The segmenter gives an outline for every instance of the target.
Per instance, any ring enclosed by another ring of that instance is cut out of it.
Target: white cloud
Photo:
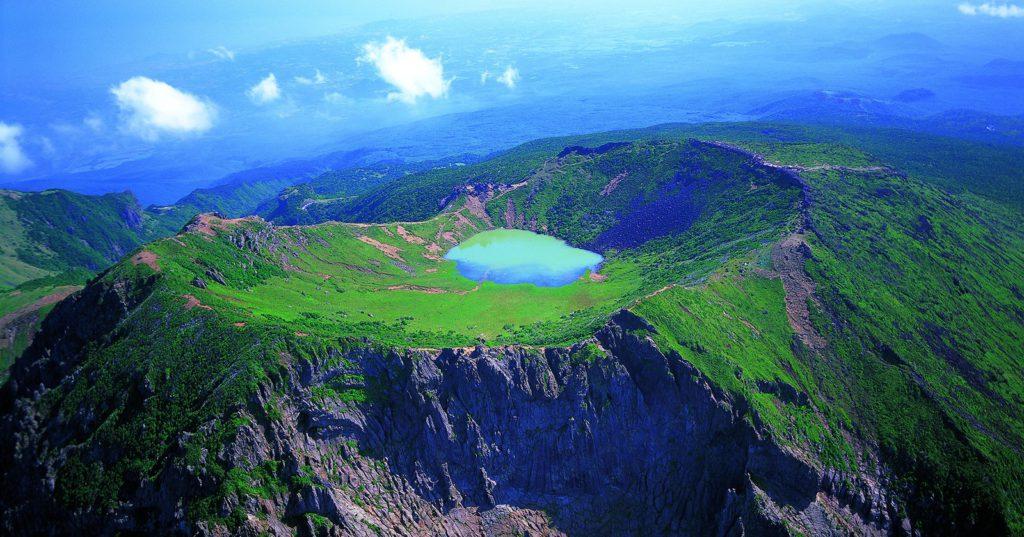
[[[443,66],[440,57],[431,59],[425,56],[422,50],[408,47],[405,41],[388,36],[383,43],[371,42],[364,45],[363,49],[364,53],[357,61],[371,63],[376,67],[379,77],[399,90],[388,94],[388,100],[399,100],[411,104],[415,103],[418,98],[425,96],[440,98],[446,96],[451,82],[444,78]]]
[[[332,92],[324,94],[324,101],[330,104],[342,104],[347,103],[351,100],[349,98],[338,92]]]
[[[19,138],[23,135],[23,130],[22,126],[18,124],[8,124],[0,121],[0,171],[10,174],[16,174],[32,166],[32,162],[25,154],[21,146]]]
[[[270,74],[248,90],[247,94],[254,103],[260,105],[269,103],[278,99],[281,94],[275,75],[272,73]]]
[[[510,89],[514,89],[519,81],[520,77],[518,69],[509,65],[502,74],[495,79],[499,82],[503,84]]]
[[[92,132],[97,133],[101,132],[104,126],[104,122],[102,118],[95,114],[91,114],[82,120],[84,125],[89,128]]]
[[[504,85],[510,89],[514,89],[517,85],[520,79],[520,77],[518,69],[510,65],[499,75],[490,72],[490,70],[484,70],[480,75],[480,84],[483,85],[492,79],[497,82]]]
[[[177,89],[163,82],[138,75],[110,89],[121,111],[125,129],[147,140],[157,140],[162,134],[183,135],[205,132],[212,127],[217,115],[216,107],[212,103]]]
[[[304,85],[320,85],[326,83],[326,78],[319,69],[317,69],[314,76],[311,78],[303,76],[298,76],[294,77],[295,82]]]
[[[998,4],[985,2],[981,4],[962,3],[957,6],[960,13],[971,16],[980,15],[984,15],[1001,18],[1024,17],[1024,8],[1013,4]]]
[[[45,136],[39,136],[36,140],[42,151],[45,155],[49,157],[53,157],[56,153],[56,149],[52,141],[49,137]]]
[[[221,59],[226,60],[233,61],[235,58],[235,52],[222,45],[208,50],[209,53]]]

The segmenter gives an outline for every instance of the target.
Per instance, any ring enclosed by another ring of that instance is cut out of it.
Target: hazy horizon
[[[640,2],[625,13],[608,3],[572,3],[554,6],[539,2],[496,1],[466,7],[452,1],[424,7],[412,2],[314,2],[297,9],[259,1],[240,13],[233,3],[186,2],[175,6],[142,7],[131,2],[107,1],[86,8],[67,1],[44,5],[4,2],[0,11],[0,94],[1,187],[30,189],[62,187],[92,194],[131,189],[146,203],[170,203],[194,188],[214,185],[231,173],[277,162],[369,147],[406,159],[438,158],[463,153],[484,154],[535,138],[669,122],[790,117],[808,100],[839,95],[862,100],[868,114],[916,119],[955,109],[1010,116],[1024,114],[1024,97],[1016,90],[1024,72],[1024,18],[1017,12],[955,2],[788,2],[765,5],[755,2],[699,3]],[[424,138],[423,130],[446,134]]]

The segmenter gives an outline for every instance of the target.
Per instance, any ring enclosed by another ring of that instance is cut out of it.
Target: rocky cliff
[[[677,354],[661,352],[648,336],[654,328],[628,311],[620,312],[592,339],[569,348],[484,347],[434,350],[385,349],[372,345],[326,346],[315,352],[280,353],[278,373],[260,383],[244,403],[227,408],[224,414],[176,432],[176,441],[162,449],[156,466],[120,484],[113,503],[78,502],[61,484],[70,465],[97,479],[120,459],[89,440],[94,429],[108,427],[160,399],[144,375],[133,379],[120,411],[104,403],[68,414],[54,402],[85,383],[103,382],[81,364],[87,346],[115,338],[134,309],[147,305],[149,283],[94,285],[57,307],[27,355],[16,364],[0,401],[3,480],[21,485],[0,491],[5,533],[111,533],[126,531],[215,534],[327,534],[375,535],[650,534],[699,535],[783,534],[794,530],[819,534],[899,532],[893,521],[897,508],[875,482],[827,473],[805,454],[780,447],[762,432],[744,402],[722,393]],[[88,311],[92,323],[69,323]]]

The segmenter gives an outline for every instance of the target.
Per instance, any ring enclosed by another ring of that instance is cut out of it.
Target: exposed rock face
[[[144,297],[145,287],[91,287],[59,307],[34,348],[17,364],[0,400],[0,469],[5,484],[0,499],[4,532],[113,534],[118,531],[170,533],[290,535],[294,526],[303,534],[592,535],[700,535],[783,534],[787,527],[817,534],[890,533],[895,507],[875,483],[820,470],[762,436],[749,419],[745,403],[727,398],[678,355],[664,355],[645,334],[651,327],[631,313],[621,312],[590,341],[604,351],[604,356],[582,361],[574,349],[490,348],[392,351],[363,347],[308,360],[282,356],[284,376],[263,386],[235,415],[244,421],[233,440],[204,458],[247,471],[273,460],[276,477],[289,484],[264,497],[231,492],[220,500],[219,513],[244,513],[235,526],[196,520],[188,510],[189,500],[210,494],[220,485],[202,467],[186,464],[182,446],[191,435],[216,426],[215,421],[182,435],[178,446],[169,446],[165,465],[158,475],[122,492],[120,505],[107,511],[66,510],[54,496],[55,475],[96,409],[84,409],[70,420],[41,415],[41,402],[60,383],[73,376],[80,347],[114,326]],[[347,383],[365,390],[365,402],[319,395],[315,388],[351,378]],[[82,309],[95,310],[95,322],[70,331],[61,328]],[[154,394],[144,378],[137,379],[136,396],[142,404]]]

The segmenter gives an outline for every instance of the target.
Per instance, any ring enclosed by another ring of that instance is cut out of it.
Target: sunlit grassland
[[[25,248],[30,244],[23,228],[19,223],[17,213],[5,203],[0,202],[0,229],[4,230],[4,236],[0,244],[0,289],[9,288],[17,285],[22,282],[48,275],[51,271],[31,265],[18,257],[18,251]]]
[[[737,398],[747,401],[755,411],[754,416],[781,440],[794,443],[818,455],[825,462],[836,468],[853,469],[860,463],[853,449],[844,439],[840,429],[831,424],[849,426],[849,417],[839,408],[830,406],[819,397],[812,370],[792,351],[794,334],[787,320],[783,287],[780,280],[754,271],[760,252],[754,251],[748,256],[739,258],[725,265],[708,282],[692,287],[674,286],[641,301],[631,309],[656,329],[649,334],[664,352],[675,352],[718,386]]]
[[[457,272],[454,262],[443,259],[444,253],[459,241],[487,228],[484,222],[461,213],[446,213],[425,222],[381,225],[325,224],[311,227],[279,228],[271,232],[279,244],[273,252],[248,253],[262,262],[251,267],[241,251],[223,243],[225,237],[190,233],[150,245],[163,272],[182,295],[190,294],[235,322],[269,321],[288,324],[298,332],[324,336],[357,334],[397,344],[416,346],[471,345],[481,341],[538,344],[566,343],[588,336],[606,316],[643,292],[635,263],[624,257],[612,258],[599,270],[603,279],[586,276],[564,287],[541,287],[531,284],[505,285],[467,280]],[[226,284],[219,284],[206,273],[209,268],[222,274]],[[203,289],[190,284],[198,276],[208,287]],[[538,331],[534,325],[551,321],[559,321]],[[232,274],[236,269],[249,273],[247,278]],[[265,224],[243,223],[267,230],[272,229]]]

